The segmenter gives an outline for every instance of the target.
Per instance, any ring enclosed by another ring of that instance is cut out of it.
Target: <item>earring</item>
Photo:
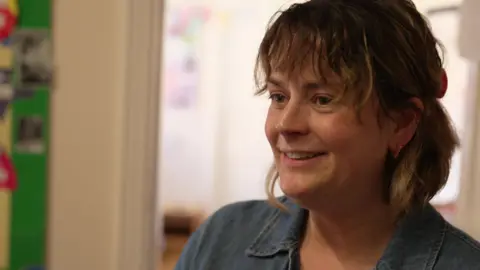
[[[395,151],[394,156],[393,154],[394,158],[397,158],[399,155],[404,146],[405,145],[401,145],[400,143]]]

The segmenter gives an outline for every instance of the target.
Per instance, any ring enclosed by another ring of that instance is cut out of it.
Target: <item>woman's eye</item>
[[[281,103],[285,102],[286,98],[284,95],[276,93],[273,93],[269,95],[269,99],[273,100],[272,101],[272,102],[277,103]]]
[[[324,106],[330,104],[332,101],[333,100],[332,97],[326,96],[315,96],[313,99],[314,104],[320,106]]]

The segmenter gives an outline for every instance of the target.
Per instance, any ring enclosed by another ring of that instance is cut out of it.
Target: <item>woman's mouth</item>
[[[305,160],[312,159],[328,153],[325,152],[285,152],[284,155],[290,159],[297,160]]]
[[[314,166],[322,159],[328,155],[328,152],[283,152],[281,156],[281,162],[285,165],[289,167],[295,167]]]

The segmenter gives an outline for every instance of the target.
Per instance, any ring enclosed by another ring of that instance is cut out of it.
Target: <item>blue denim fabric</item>
[[[280,210],[263,201],[251,201],[232,204],[224,207],[211,216],[190,238],[182,253],[175,270],[295,270],[299,268],[297,251],[300,238],[308,212],[283,196],[280,200],[290,209],[288,213]],[[463,232],[446,222],[442,217],[432,206],[428,205],[423,209],[408,215],[400,222],[398,228],[383,255],[374,269],[380,270],[480,270],[480,243],[474,240]]]

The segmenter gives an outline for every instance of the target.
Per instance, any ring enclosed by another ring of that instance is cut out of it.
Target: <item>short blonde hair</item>
[[[435,38],[426,20],[417,10],[412,1],[408,0],[360,1],[340,0],[312,0],[307,2],[293,5],[275,15],[260,45],[256,67],[257,94],[263,94],[266,90],[266,81],[274,69],[291,75],[299,72],[308,64],[320,77],[324,64],[342,78],[345,86],[340,98],[349,97],[353,98],[355,107],[358,112],[373,95],[378,99],[383,113],[388,116],[389,112],[412,108],[411,97],[417,97],[424,103],[424,109],[415,136],[402,150],[397,159],[387,155],[385,167],[385,193],[388,202],[396,206],[399,211],[406,211],[413,205],[427,203],[446,184],[450,169],[451,159],[458,144],[458,138],[449,118],[437,97],[442,86],[441,75],[443,71],[442,46]],[[273,164],[267,178],[267,192],[270,200],[277,205],[273,192],[275,183],[279,175]]]

